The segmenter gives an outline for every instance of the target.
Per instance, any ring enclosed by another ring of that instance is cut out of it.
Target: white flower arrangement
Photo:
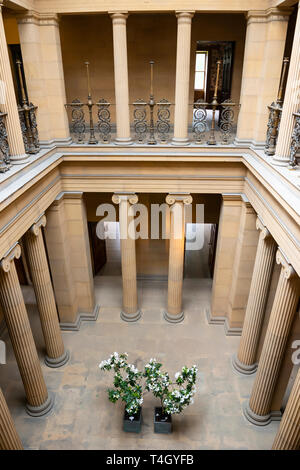
[[[115,403],[120,399],[126,403],[125,408],[130,417],[137,414],[143,402],[143,391],[140,383],[142,379],[142,372],[139,372],[137,368],[132,364],[128,364],[127,359],[129,354],[125,353],[121,354],[114,352],[107,360],[103,360],[99,365],[99,369],[109,371],[113,369],[115,374],[114,377],[114,385],[115,389],[108,389],[108,397],[111,402]]]

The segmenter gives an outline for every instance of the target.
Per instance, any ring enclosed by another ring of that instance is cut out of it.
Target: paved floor
[[[121,301],[121,276],[100,276],[95,278],[95,284],[97,301],[101,307],[97,322],[84,322],[79,332],[63,332],[64,341],[71,354],[70,362],[61,369],[52,369],[42,366],[48,388],[56,393],[55,409],[45,418],[30,418],[23,408],[24,392],[9,340],[5,334],[8,352],[7,365],[0,367],[0,383],[13,416],[17,429],[26,448],[35,449],[270,449],[279,423],[272,423],[268,427],[257,428],[246,421],[241,411],[243,403],[249,396],[254,377],[240,377],[231,369],[231,357],[238,347],[239,337],[225,337],[223,326],[208,325],[204,311],[209,305],[211,279],[186,279],[184,283],[184,301],[185,319],[183,323],[175,325],[168,324],[161,317],[167,294],[167,282],[139,281],[139,297],[144,316],[138,323],[130,324],[121,321],[119,316]],[[112,405],[107,398],[106,389],[110,384],[111,376],[98,368],[99,362],[115,351],[129,353],[129,359],[139,366],[151,357],[161,360],[172,375],[184,365],[197,364],[200,372],[197,395],[194,403],[181,415],[174,417],[174,432],[170,435],[158,435],[153,433],[153,408],[157,402],[149,395],[145,396],[143,411],[144,421],[142,433],[138,435],[125,433],[121,430],[123,404]],[[39,354],[42,362],[44,350],[38,316],[31,288],[26,288],[24,294]]]

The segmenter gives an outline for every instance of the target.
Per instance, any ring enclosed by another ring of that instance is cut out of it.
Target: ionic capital
[[[117,193],[114,193],[112,197],[112,200],[114,204],[119,204],[123,201],[127,201],[132,205],[137,203],[138,201],[138,197],[135,193],[125,192],[121,192]]]
[[[177,22],[181,24],[188,23],[186,24],[190,24],[193,17],[195,13],[195,11],[175,11],[175,12],[177,18]]]
[[[120,24],[121,25],[125,25],[128,17],[129,16],[128,11],[117,11],[115,12],[108,12],[108,13],[112,19],[114,25]]]
[[[191,204],[193,200],[192,196],[188,193],[169,193],[166,197],[166,203],[170,205],[172,205],[176,203],[180,203],[180,202],[186,205],[187,205]]]
[[[271,237],[271,235],[269,231],[265,225],[264,224],[263,220],[258,216],[256,220],[256,229],[261,231],[261,235],[263,239],[267,239],[267,238]]]
[[[276,253],[276,260],[277,264],[281,264],[285,279],[289,279],[295,276],[295,274],[296,274],[294,269],[285,256],[280,248],[279,247]]]
[[[15,243],[4,256],[0,262],[0,268],[6,273],[10,271],[11,263],[15,258],[19,259],[21,255],[21,249],[20,245],[17,243]]]
[[[30,228],[29,230],[33,235],[38,236],[40,233],[41,227],[45,227],[46,225],[46,217],[43,213]]]

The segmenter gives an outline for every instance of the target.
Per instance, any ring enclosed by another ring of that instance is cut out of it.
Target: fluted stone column
[[[34,416],[40,416],[44,415],[50,411],[53,405],[53,396],[48,394],[41,368],[23,298],[14,262],[14,258],[19,258],[21,254],[20,246],[16,243],[0,262],[0,301],[9,334],[24,387],[27,400],[26,410],[29,415]]]
[[[277,143],[275,156],[273,158],[274,164],[281,165],[287,165],[289,161],[290,153],[291,138],[295,122],[295,119],[293,113],[298,112],[300,105],[300,96],[299,92],[300,76],[300,3],[298,3],[298,12],[291,55],[287,81],[284,100]]]
[[[259,217],[257,217],[256,226],[260,233],[253,272],[251,284],[243,327],[238,353],[233,358],[233,366],[239,372],[245,374],[252,374],[257,370],[256,357],[257,349],[263,321],[265,310],[274,263],[276,247],[276,243]]]
[[[30,229],[25,236],[27,252],[37,304],[40,316],[42,329],[46,347],[46,353],[45,362],[47,366],[54,368],[64,365],[69,360],[69,352],[65,351],[61,332],[59,324],[57,311],[49,270],[45,249],[41,227],[46,225],[46,218],[43,214]]]
[[[293,386],[280,424],[279,428],[272,447],[273,450],[298,450],[300,447],[300,369],[299,369]]]
[[[243,410],[247,419],[254,424],[262,426],[267,424],[273,419],[279,419],[277,415],[272,416],[271,409],[271,403],[287,341],[299,297],[299,287],[295,272],[284,256],[280,249],[276,252],[276,259],[277,263],[282,265],[279,279],[266,334],[256,376],[249,402]]]
[[[129,227],[130,224],[133,220],[133,216],[130,212],[130,206],[138,202],[138,196],[133,193],[124,193],[120,192],[113,195],[112,200],[115,204],[119,204],[119,220],[120,232],[121,254],[122,275],[123,291],[123,307],[121,313],[121,317],[124,321],[131,322],[137,321],[141,316],[141,312],[138,307],[136,270],[136,251],[134,234],[130,232]]]
[[[174,136],[171,144],[183,146],[189,144],[188,133],[189,88],[190,72],[191,37],[191,29],[194,12],[190,11],[176,11],[177,21],[177,46],[176,69],[175,100],[174,125]]]
[[[166,202],[171,206],[171,227],[170,234],[169,257],[168,286],[168,302],[167,311],[164,312],[164,317],[169,323],[178,323],[184,320],[184,313],[182,310],[182,294],[183,278],[184,258],[185,236],[185,227],[184,206],[192,203],[192,196],[186,193],[178,194],[169,193],[166,198]]]
[[[116,143],[120,145],[128,145],[132,143],[130,132],[129,94],[128,77],[127,43],[126,24],[128,16],[128,12],[116,12],[111,14],[113,29],[114,68],[115,86],[116,112],[116,126],[117,130]]]
[[[0,0],[0,79],[2,82],[0,93],[0,103],[2,112],[7,113],[6,120],[6,126],[11,157],[10,158],[12,164],[21,164],[27,161],[28,157],[25,152],[24,144],[21,129],[18,110],[10,64],[4,26],[2,14],[2,7],[4,2]]]
[[[0,450],[22,450],[23,448],[21,441],[18,435],[10,413],[5,399],[0,387]]]

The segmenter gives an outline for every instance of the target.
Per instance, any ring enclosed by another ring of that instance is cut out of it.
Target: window
[[[205,91],[206,86],[207,70],[207,51],[197,51],[196,54],[195,76],[194,89],[197,90],[201,90]]]

